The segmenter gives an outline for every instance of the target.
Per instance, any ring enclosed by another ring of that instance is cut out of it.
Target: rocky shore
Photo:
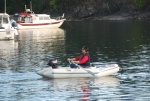
[[[150,4],[146,4],[142,7],[136,6],[133,1],[135,0],[97,0],[97,2],[82,2],[79,4],[74,6],[69,9],[65,9],[65,18],[69,21],[78,21],[91,20],[89,21],[98,20],[146,20],[150,19]]]

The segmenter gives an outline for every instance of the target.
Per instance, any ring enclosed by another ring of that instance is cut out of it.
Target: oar
[[[89,70],[87,70],[79,65],[77,64],[76,64],[78,67],[84,70],[93,76],[95,76],[95,74]],[[69,62],[71,65],[71,62],[75,64],[74,62],[70,61]]]

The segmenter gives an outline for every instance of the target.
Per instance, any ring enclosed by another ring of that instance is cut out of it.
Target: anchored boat
[[[53,79],[56,78],[69,78],[84,77],[100,77],[112,75],[116,73],[120,70],[120,66],[119,68],[118,64],[109,64],[111,65],[106,65],[102,67],[97,68],[96,66],[92,66],[89,68],[85,68],[79,67],[75,68],[65,67],[54,68],[50,67],[48,68],[44,68],[44,69],[37,72],[37,74],[41,75],[42,77],[53,78]]]
[[[0,40],[10,39],[14,39],[14,36],[17,35],[18,35],[18,34],[17,30],[13,27],[12,26],[10,22],[10,18],[8,17],[10,17],[6,12],[6,0],[5,1],[5,9],[4,13],[0,13]]]
[[[13,15],[16,17],[17,17],[17,29],[30,29],[45,28],[59,28],[63,23],[66,19],[64,19],[64,13],[62,16],[55,18],[57,19],[53,19],[49,16],[51,15],[45,14],[36,14],[32,11],[32,7],[30,11],[30,9],[26,9],[26,4],[25,6],[25,12],[22,12],[18,14]]]
[[[12,26],[10,22],[9,15],[5,13],[0,13],[0,40],[13,39],[14,39],[14,36],[17,35],[18,35],[18,34],[17,30],[13,27]]]
[[[15,32],[16,33],[18,32],[12,27],[10,22],[9,15],[5,13],[0,13],[0,40],[10,39],[14,39]]]

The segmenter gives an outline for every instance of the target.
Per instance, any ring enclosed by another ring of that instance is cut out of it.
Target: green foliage
[[[134,2],[135,6],[136,6],[141,9],[142,8],[146,6],[150,3],[150,0],[134,0]]]
[[[49,4],[53,9],[57,10],[57,2],[56,4],[57,0],[50,0],[49,3]]]
[[[49,0],[32,0],[32,10],[36,13],[40,13],[47,9],[49,9]],[[30,6],[30,5],[29,4],[29,6]]]
[[[51,7],[55,10],[60,10],[67,9],[68,7],[68,9],[74,5],[75,3],[74,2],[79,0],[49,0],[49,3]]]
[[[5,11],[9,14],[13,14],[17,12],[23,12],[25,9],[25,5],[27,5],[27,8],[30,8],[30,1],[32,1],[32,10],[36,13],[42,13],[43,11],[52,9],[58,11],[71,11],[77,6],[83,4],[100,3],[104,2],[105,0],[11,0],[7,0],[7,11]],[[141,9],[149,5],[150,4],[150,0],[128,0],[131,1],[137,8]],[[4,12],[4,1],[6,0],[1,0],[0,7],[0,12]],[[108,0],[106,0],[106,1],[110,1]]]
[[[27,1],[30,1],[28,0],[24,1],[26,0],[6,0],[6,13],[11,14],[15,14],[13,13],[19,12],[23,10],[24,10],[24,5],[25,5]],[[0,12],[4,12],[4,4],[5,0],[1,0],[0,7]]]

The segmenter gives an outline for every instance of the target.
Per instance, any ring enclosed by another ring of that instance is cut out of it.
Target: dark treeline
[[[13,14],[17,12],[19,12],[23,10],[25,9],[23,9],[25,4],[28,4],[28,0],[6,0],[6,12],[9,14]],[[0,11],[1,13],[4,12],[4,6],[5,0],[1,0],[0,7]]]
[[[58,13],[56,12],[64,13],[68,14],[68,16],[79,18],[85,18],[93,16],[105,16],[115,14],[118,12],[120,13],[121,12],[131,14],[136,14],[142,11],[145,12],[150,10],[150,0],[7,0],[7,8],[6,12],[9,14],[15,14],[13,13],[21,12],[25,10],[25,6],[26,4],[27,8],[30,8],[30,1],[32,2],[32,8],[35,13]],[[4,12],[4,0],[1,0],[0,7],[0,12]]]
[[[86,4],[86,3],[90,4],[91,2],[91,4],[96,3],[103,3],[104,1],[109,2],[115,3],[118,0],[7,0],[5,1],[7,1],[7,13],[12,14],[12,13],[24,11],[25,6],[26,4],[28,9],[30,6],[30,1],[32,2],[33,10],[37,12],[42,13],[43,11],[50,10],[50,9],[56,11],[61,11],[63,12],[70,11],[75,7],[78,5],[82,4]],[[150,0],[119,0],[119,2],[130,2],[129,5],[135,5],[133,6],[138,8],[136,9],[140,9],[139,10],[144,8],[150,5]],[[5,0],[4,0],[1,0],[0,7],[0,12],[4,12],[4,2]]]
[[[26,4],[27,8],[30,8],[30,2],[31,0],[6,0],[6,8],[7,10],[5,11],[9,14],[13,14],[19,12],[23,12],[25,10],[25,6]],[[32,0],[33,3],[33,5],[32,3],[33,9],[37,10],[36,9],[41,11],[39,11],[40,13],[43,9],[47,9],[46,6],[46,5],[49,6],[49,0]],[[1,0],[0,8],[0,12],[4,12],[4,6],[5,0]],[[43,4],[43,1],[46,2],[48,3]]]
[[[34,11],[38,13],[42,13],[42,12],[50,10],[51,11],[61,11],[63,12],[67,10],[71,10],[69,9],[72,8],[76,3],[76,5],[82,1],[83,2],[82,0],[6,0],[7,4],[6,3],[7,13],[12,14],[16,12],[20,12],[24,11],[25,7],[26,4],[27,8],[30,8],[30,2],[32,2],[32,7]],[[5,0],[1,0],[0,7],[0,12],[4,12],[4,4]],[[89,1],[91,0],[86,0]]]

